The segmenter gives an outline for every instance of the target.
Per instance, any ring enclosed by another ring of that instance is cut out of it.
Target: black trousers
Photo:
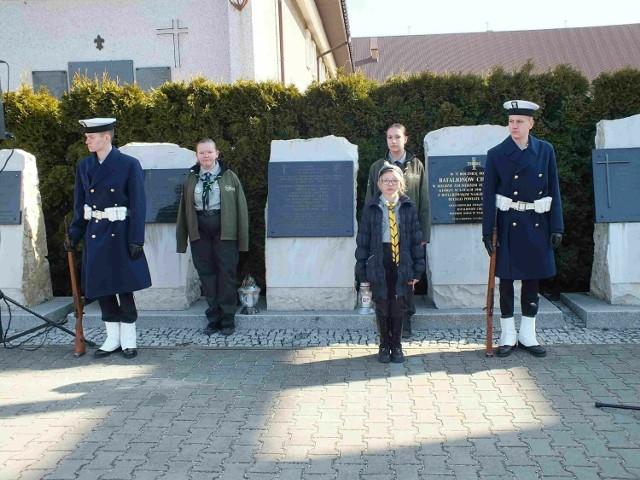
[[[403,322],[408,313],[407,304],[405,297],[396,295],[396,283],[398,279],[398,269],[392,258],[391,247],[389,243],[383,243],[383,262],[387,287],[387,299],[375,299],[375,310],[378,326],[380,338],[380,346],[392,348],[401,346],[401,341]]]
[[[218,213],[213,215],[198,215],[198,228],[200,239],[191,243],[192,258],[203,287],[203,292],[208,304],[208,308],[205,313],[210,324],[216,324],[223,328],[234,326],[234,319],[237,308],[236,272],[239,255],[238,241],[221,240],[221,217]]]
[[[539,280],[535,279],[529,280],[522,280],[521,293],[521,309],[522,315],[529,317],[535,317],[538,311],[539,301]],[[513,316],[514,312],[514,280],[501,278],[499,285],[501,314],[502,318],[508,318]]]
[[[127,293],[123,293],[100,297],[97,299],[101,309],[103,322],[110,322],[133,323],[137,320],[138,315],[133,293],[129,292]]]

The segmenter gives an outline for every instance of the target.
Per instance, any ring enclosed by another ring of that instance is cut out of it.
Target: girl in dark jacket
[[[413,289],[425,268],[425,256],[420,226],[416,206],[404,193],[406,186],[402,172],[399,168],[390,164],[385,164],[378,173],[378,187],[381,194],[370,199],[365,206],[362,216],[356,240],[356,273],[359,281],[370,284],[376,307],[376,316],[380,337],[378,360],[383,363],[402,363],[404,359],[401,342],[403,320],[407,313],[406,297]]]

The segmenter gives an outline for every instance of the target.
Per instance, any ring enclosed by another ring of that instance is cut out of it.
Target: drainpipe
[[[282,4],[282,0],[278,0],[277,9],[278,7],[278,20],[279,36],[280,58],[280,72],[281,82],[284,86],[285,82],[284,53],[284,46],[283,23]]]

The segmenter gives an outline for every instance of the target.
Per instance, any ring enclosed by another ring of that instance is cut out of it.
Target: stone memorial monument
[[[39,180],[35,156],[21,150],[15,150],[6,167],[0,174],[0,289],[8,297],[28,307],[34,307],[53,298],[49,266],[44,219],[39,188]],[[4,165],[12,150],[0,150],[0,166]]]
[[[595,207],[594,244],[594,254],[589,294],[564,294],[563,298],[591,328],[638,328],[640,324],[640,188],[640,114],[616,120],[603,120],[598,122],[595,143],[596,148],[592,153]]]
[[[266,231],[265,254],[268,310],[313,311],[354,310],[356,298],[354,270],[355,265],[356,205],[356,180],[358,168],[358,148],[343,138],[328,136],[321,138],[272,141],[269,168],[268,203],[266,211]]]
[[[195,152],[174,144],[162,143],[129,143],[119,150],[140,160],[145,176],[145,191],[147,199],[147,208],[144,251],[148,261],[152,282],[152,287],[135,293],[138,309],[159,311],[188,309],[200,296],[200,283],[191,258],[190,249],[184,254],[176,253],[176,241],[175,226],[182,184],[189,170],[196,162]]]
[[[427,246],[427,275],[429,286],[429,295],[438,309],[479,308],[485,306],[486,298],[489,260],[482,242],[482,185],[487,151],[510,135],[506,126],[482,125],[449,127],[430,132],[424,137],[424,147],[429,176],[429,187],[432,218],[431,242]]]

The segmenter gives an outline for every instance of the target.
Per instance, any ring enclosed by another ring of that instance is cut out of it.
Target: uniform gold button
[[[542,195],[543,192],[541,191],[540,190],[539,195]]]
[[[536,222],[535,227],[538,227],[540,225],[537,223]]]
[[[119,205],[117,203],[113,205],[116,207]]]
[[[515,175],[514,178],[515,179],[517,180],[519,177],[518,175]]]
[[[111,237],[115,237],[115,233],[114,235],[112,232]]]
[[[544,175],[541,173],[537,175],[539,176],[537,177],[541,177]]]
[[[517,226],[517,223],[515,222],[513,222],[512,225],[512,226],[516,227],[514,226]]]
[[[93,209],[96,209],[98,207],[95,205],[93,205]]]
[[[99,220],[97,219],[96,218],[95,223],[99,223]]]
[[[115,192],[115,188],[114,190],[113,188],[109,191],[114,192]]]
[[[94,234],[90,237],[92,238],[96,238],[96,235]]]
[[[90,192],[93,193],[94,193],[94,189],[90,189]]]
[[[516,192],[515,190],[514,195],[517,196],[518,194],[517,190]]]

